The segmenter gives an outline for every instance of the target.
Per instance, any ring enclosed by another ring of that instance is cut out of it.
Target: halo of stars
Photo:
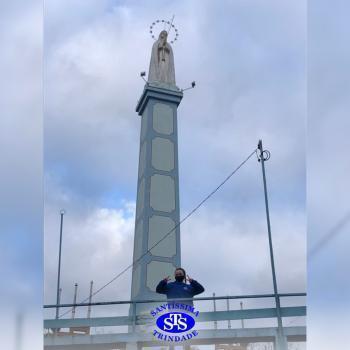
[[[179,33],[178,30],[173,23],[172,25],[170,21],[162,20],[157,19],[157,20],[152,23],[149,31],[153,40],[156,40],[156,38],[154,34],[154,28],[157,24],[161,24],[169,26],[171,25],[171,29],[173,29],[175,33],[175,37],[170,41],[171,44],[176,43],[174,42],[178,40]]]

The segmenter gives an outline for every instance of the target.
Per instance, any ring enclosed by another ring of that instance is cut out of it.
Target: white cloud
[[[114,277],[124,267],[128,266],[132,261],[134,216],[134,210],[130,216],[130,206],[128,202],[122,209],[92,208],[82,215],[71,210],[67,210],[64,219],[64,226],[62,252],[62,302],[72,302],[74,282],[80,284],[79,295],[80,300],[88,296],[89,284],[92,279],[95,284],[95,290]],[[57,273],[59,228],[58,224],[59,211],[55,208],[46,208],[46,219],[45,254],[47,258],[45,266],[45,279],[46,301],[52,303],[55,298]],[[128,299],[130,287],[130,272],[119,280],[98,296],[100,300],[105,298],[114,299]]]
[[[183,265],[188,269],[188,273],[196,276],[206,284],[208,295],[213,292],[220,295],[229,295],[272,293],[272,278],[267,235],[266,222],[263,216],[248,222],[237,214],[224,211],[216,212],[205,210],[190,219],[188,223],[184,223],[182,229],[182,243]],[[305,291],[305,234],[302,215],[296,213],[292,215],[285,213],[280,215],[272,221],[273,228],[272,233],[279,291],[288,292]]]

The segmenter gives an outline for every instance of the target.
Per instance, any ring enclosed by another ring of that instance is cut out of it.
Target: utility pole
[[[91,304],[92,300],[93,285],[93,281],[90,281],[90,287],[89,300],[89,304]],[[91,305],[88,306],[87,318],[90,318],[91,316]]]
[[[244,320],[242,317],[241,322],[241,327],[244,328]],[[243,303],[241,300],[240,305],[240,309],[243,310]]]
[[[270,157],[270,152],[263,149],[262,140],[259,140],[258,149],[260,152],[258,159],[259,162],[261,162],[264,190],[265,204],[267,224],[269,244],[270,256],[272,272],[273,284],[275,298],[278,327],[277,348],[277,350],[287,350],[288,348],[286,337],[284,335],[281,313],[280,301],[278,293],[277,283],[275,269],[273,249],[271,231],[271,226],[270,221],[268,201],[266,180],[265,167],[265,163]]]
[[[77,296],[78,285],[79,284],[75,283],[74,296],[73,301],[73,305],[74,305],[72,309],[72,319],[76,318],[75,317],[76,310]]]
[[[58,319],[59,315],[60,294],[60,283],[61,263],[61,257],[62,241],[63,221],[63,217],[65,213],[66,212],[62,209],[60,212],[60,231],[59,250],[58,268],[57,287],[57,291],[56,306],[57,304],[56,311],[56,319]]]
[[[227,311],[230,311],[230,307],[229,300],[227,297],[226,301]],[[228,323],[228,328],[231,329],[231,321],[229,318]]]
[[[215,293],[213,293],[213,298],[214,296],[213,300],[213,304],[215,314],[217,310],[216,311],[216,306]],[[214,328],[216,331],[217,327],[217,321],[214,321]]]
[[[23,316],[22,312],[18,312],[16,315],[15,334],[15,350],[22,350],[23,336]]]

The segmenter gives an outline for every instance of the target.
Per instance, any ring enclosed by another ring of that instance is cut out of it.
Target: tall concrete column
[[[180,231],[178,227],[160,243],[151,249],[163,237],[179,223],[179,190],[178,157],[177,108],[183,96],[182,92],[178,88],[163,84],[153,84],[147,83],[135,110],[141,117],[141,126],[136,214],[134,244],[133,261],[140,259],[134,266],[132,272],[132,283],[131,296],[133,300],[163,298],[155,292],[158,282],[165,276],[173,276],[174,269],[179,266],[181,261],[180,240]],[[151,305],[137,304],[136,314],[150,309]]]

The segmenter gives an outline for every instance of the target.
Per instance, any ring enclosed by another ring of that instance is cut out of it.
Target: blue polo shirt
[[[188,298],[192,298],[196,295],[201,293],[205,290],[203,286],[198,282],[194,280],[188,284],[181,282],[173,281],[175,282],[168,282],[165,280],[161,280],[156,288],[156,292],[162,294],[166,294],[168,299]],[[184,300],[184,301],[178,300],[185,304],[193,305],[193,301],[189,300],[188,301]]]

